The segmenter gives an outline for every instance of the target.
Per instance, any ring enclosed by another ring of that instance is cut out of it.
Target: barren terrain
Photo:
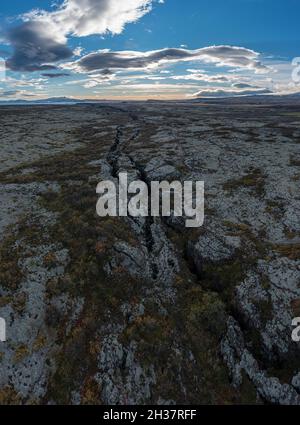
[[[0,316],[7,321],[7,343],[0,343],[0,404],[228,404],[251,403],[300,404],[300,345],[291,340],[292,318],[300,316],[300,108],[290,106],[233,104],[233,105],[146,102],[95,105],[0,107],[0,203]],[[157,218],[101,218],[96,215],[96,187],[99,180],[116,179],[120,171],[125,171],[134,180],[205,180],[205,223],[200,229],[187,229],[179,217]]]

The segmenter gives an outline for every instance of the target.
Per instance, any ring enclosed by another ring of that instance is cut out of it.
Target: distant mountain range
[[[0,105],[9,105],[9,104],[13,105],[42,104],[67,104],[88,103],[97,103],[106,102],[106,100],[102,100],[84,99],[76,99],[65,97],[52,97],[54,98],[50,98],[35,100],[26,100],[22,99],[12,100],[0,100]]]
[[[219,97],[215,98],[211,97],[202,97],[186,100],[181,100],[178,102],[191,103],[224,103],[237,104],[244,103],[263,104],[267,103],[270,104],[279,103],[279,104],[292,102],[297,104],[300,103],[300,93],[285,95],[258,95],[246,96],[224,97]],[[7,105],[47,105],[80,104],[84,103],[88,104],[111,103],[118,103],[123,102],[105,99],[98,100],[90,99],[77,99],[65,97],[55,97],[36,100],[26,100],[22,99],[12,100],[0,100],[0,105],[4,106]],[[153,100],[149,100],[149,102],[160,102]],[[173,100],[172,102],[177,102]]]
[[[223,97],[219,97],[215,98],[211,97],[201,97],[189,100],[187,102],[197,103],[214,104],[236,104],[242,104],[265,105],[291,105],[300,106],[300,93],[294,93],[296,94],[280,95],[257,95],[245,96]]]

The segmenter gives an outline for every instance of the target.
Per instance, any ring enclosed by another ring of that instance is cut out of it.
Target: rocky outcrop
[[[278,378],[268,376],[266,372],[260,368],[258,363],[246,347],[242,332],[238,324],[233,318],[229,318],[227,326],[227,333],[221,344],[221,351],[227,364],[231,374],[233,385],[237,387],[241,385],[243,379],[242,372],[245,372],[247,376],[255,386],[260,397],[267,402],[284,405],[300,405],[300,395],[295,388],[297,385],[297,376],[294,377],[291,384],[282,384]]]

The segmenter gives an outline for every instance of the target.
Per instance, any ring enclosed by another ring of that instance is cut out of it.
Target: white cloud
[[[115,86],[109,88],[110,92],[117,91],[123,91],[127,93],[134,93],[132,92],[141,93],[155,94],[164,93],[178,93],[183,94],[187,91],[192,91],[198,87],[195,85],[183,84],[169,84],[153,83],[155,84],[147,83],[144,84],[119,84]]]
[[[49,12],[42,10],[35,10],[23,15],[23,19],[29,21],[37,21],[48,27],[53,29],[53,34],[58,42],[63,42],[66,36],[71,35],[80,37],[96,34],[104,34],[108,32],[115,34],[120,34],[123,30],[125,25],[129,23],[135,22],[151,10],[152,0],[65,0],[57,10]]]
[[[212,83],[224,83],[228,82],[228,83],[241,80],[240,79],[240,77],[235,75],[227,74],[216,74],[210,75],[202,73],[190,73],[192,74],[184,75],[177,75],[169,77],[170,78],[175,80],[179,80],[198,81]]]
[[[82,47],[79,46],[75,48],[73,52],[74,56],[76,56],[80,57],[82,54],[84,50]]]
[[[211,98],[225,97],[244,96],[248,96],[268,94],[272,94],[272,91],[266,88],[252,86],[248,84],[244,87],[237,85],[229,87],[210,87],[204,88],[197,92],[193,94],[193,97],[202,98],[206,98],[213,97]]]

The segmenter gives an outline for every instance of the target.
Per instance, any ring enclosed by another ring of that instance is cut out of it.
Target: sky
[[[300,0],[56,0],[10,0],[0,2],[0,100],[25,99],[29,100],[64,96],[74,98],[97,99],[193,99],[199,97],[215,97],[270,94],[283,94],[300,92],[300,77],[295,79],[296,65],[300,63],[296,58],[300,55],[300,36],[298,18],[300,14]]]

